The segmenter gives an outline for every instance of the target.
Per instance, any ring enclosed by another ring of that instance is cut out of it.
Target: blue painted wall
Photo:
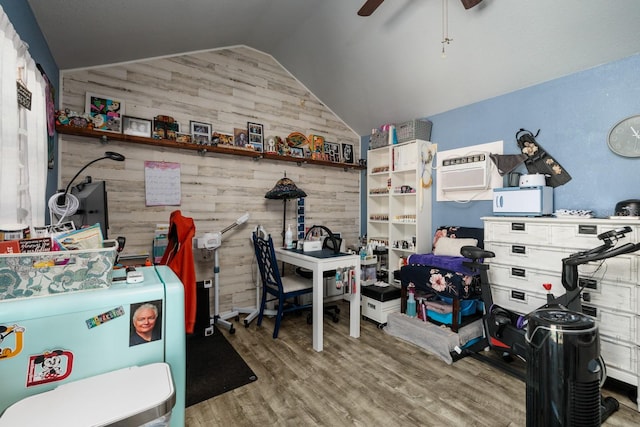
[[[433,124],[431,140],[437,144],[440,151],[500,140],[504,141],[505,154],[519,153],[514,134],[522,127],[534,132],[541,129],[536,141],[569,172],[573,179],[553,192],[555,209],[590,209],[598,216],[604,217],[614,213],[615,204],[619,201],[632,198],[640,199],[640,158],[623,158],[610,151],[606,142],[607,134],[614,124],[626,117],[640,113],[640,54],[504,95],[429,117]],[[433,205],[433,227],[451,224],[482,227],[481,217],[492,215],[491,201],[478,201],[462,204],[451,202],[436,202],[434,190]],[[362,233],[366,232],[366,199],[363,199]],[[363,137],[363,150],[367,149],[367,137]],[[517,171],[527,172],[522,165]],[[366,180],[362,194],[366,193]]]
[[[21,39],[29,45],[29,51],[35,62],[40,64],[46,73],[48,78],[55,89],[56,95],[55,104],[58,109],[59,69],[50,51],[47,43],[26,0],[0,0],[0,5],[8,17]],[[46,195],[47,199],[57,191],[58,162],[56,158],[53,169],[49,169],[47,175],[47,184]],[[57,133],[53,141],[53,150],[57,157]]]

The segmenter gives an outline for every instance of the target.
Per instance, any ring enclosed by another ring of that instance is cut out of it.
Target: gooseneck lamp
[[[79,175],[88,167],[98,161],[105,159],[110,159],[116,161],[124,161],[126,157],[121,154],[111,151],[107,151],[104,156],[91,161],[81,168],[76,174],[70,181],[67,186],[63,194],[59,195],[57,201],[58,206],[64,206],[66,203],[66,198],[72,184]]]
[[[69,193],[73,183],[82,172],[91,165],[101,160],[108,159],[116,161],[125,161],[125,156],[119,153],[107,151],[104,156],[91,161],[82,167],[69,182],[64,192],[59,192],[51,197],[48,204],[51,216],[54,214],[58,216],[58,224],[62,223],[66,217],[75,214],[78,208],[78,201],[73,195]],[[53,217],[51,222],[53,225]]]

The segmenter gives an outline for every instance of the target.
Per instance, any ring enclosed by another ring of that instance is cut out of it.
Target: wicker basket
[[[374,133],[370,136],[369,149],[374,149],[389,145],[389,135],[387,130],[383,132],[379,131]]]
[[[117,246],[95,249],[91,249],[67,251],[6,254],[0,254],[0,282],[3,286],[0,290],[0,300],[44,296],[79,291],[108,288],[111,284],[112,272],[117,252]]]
[[[396,125],[396,130],[398,143],[401,143],[417,139],[421,140],[430,141],[431,136],[432,122],[424,119],[417,119],[405,122]]]

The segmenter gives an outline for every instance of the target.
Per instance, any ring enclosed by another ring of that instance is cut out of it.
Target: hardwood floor
[[[311,343],[311,326],[306,324],[306,315],[291,315],[283,320],[278,339],[272,340],[273,319],[265,319],[261,328],[252,323],[247,329],[238,322],[235,334],[223,333],[258,376],[257,381],[188,408],[186,412],[186,426],[254,426],[263,425],[296,426],[320,425],[327,426],[525,426],[525,384],[487,364],[468,357],[449,365],[414,345],[391,336],[368,321],[363,321],[359,340],[348,336],[348,305],[344,303],[339,324],[326,318],[324,325],[324,352],[314,352]],[[606,395],[616,395],[622,407],[606,421],[605,426],[640,426],[640,415],[627,397],[605,390]]]

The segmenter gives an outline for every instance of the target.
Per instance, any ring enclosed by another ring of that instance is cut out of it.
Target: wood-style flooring
[[[247,328],[237,321],[235,334],[223,333],[258,376],[257,381],[187,408],[186,427],[223,426],[446,426],[522,426],[526,424],[525,383],[483,362],[467,357],[449,365],[418,347],[389,335],[370,321],[361,321],[361,336],[358,340],[348,335],[348,305],[344,303],[339,324],[324,317],[324,352],[317,353],[311,347],[312,327],[306,323],[306,315],[291,314],[283,320],[278,339],[272,339],[274,320],[266,318],[260,328],[254,322]],[[605,395],[615,395],[622,407],[606,421],[605,426],[640,426],[640,414],[628,397],[605,389]]]

